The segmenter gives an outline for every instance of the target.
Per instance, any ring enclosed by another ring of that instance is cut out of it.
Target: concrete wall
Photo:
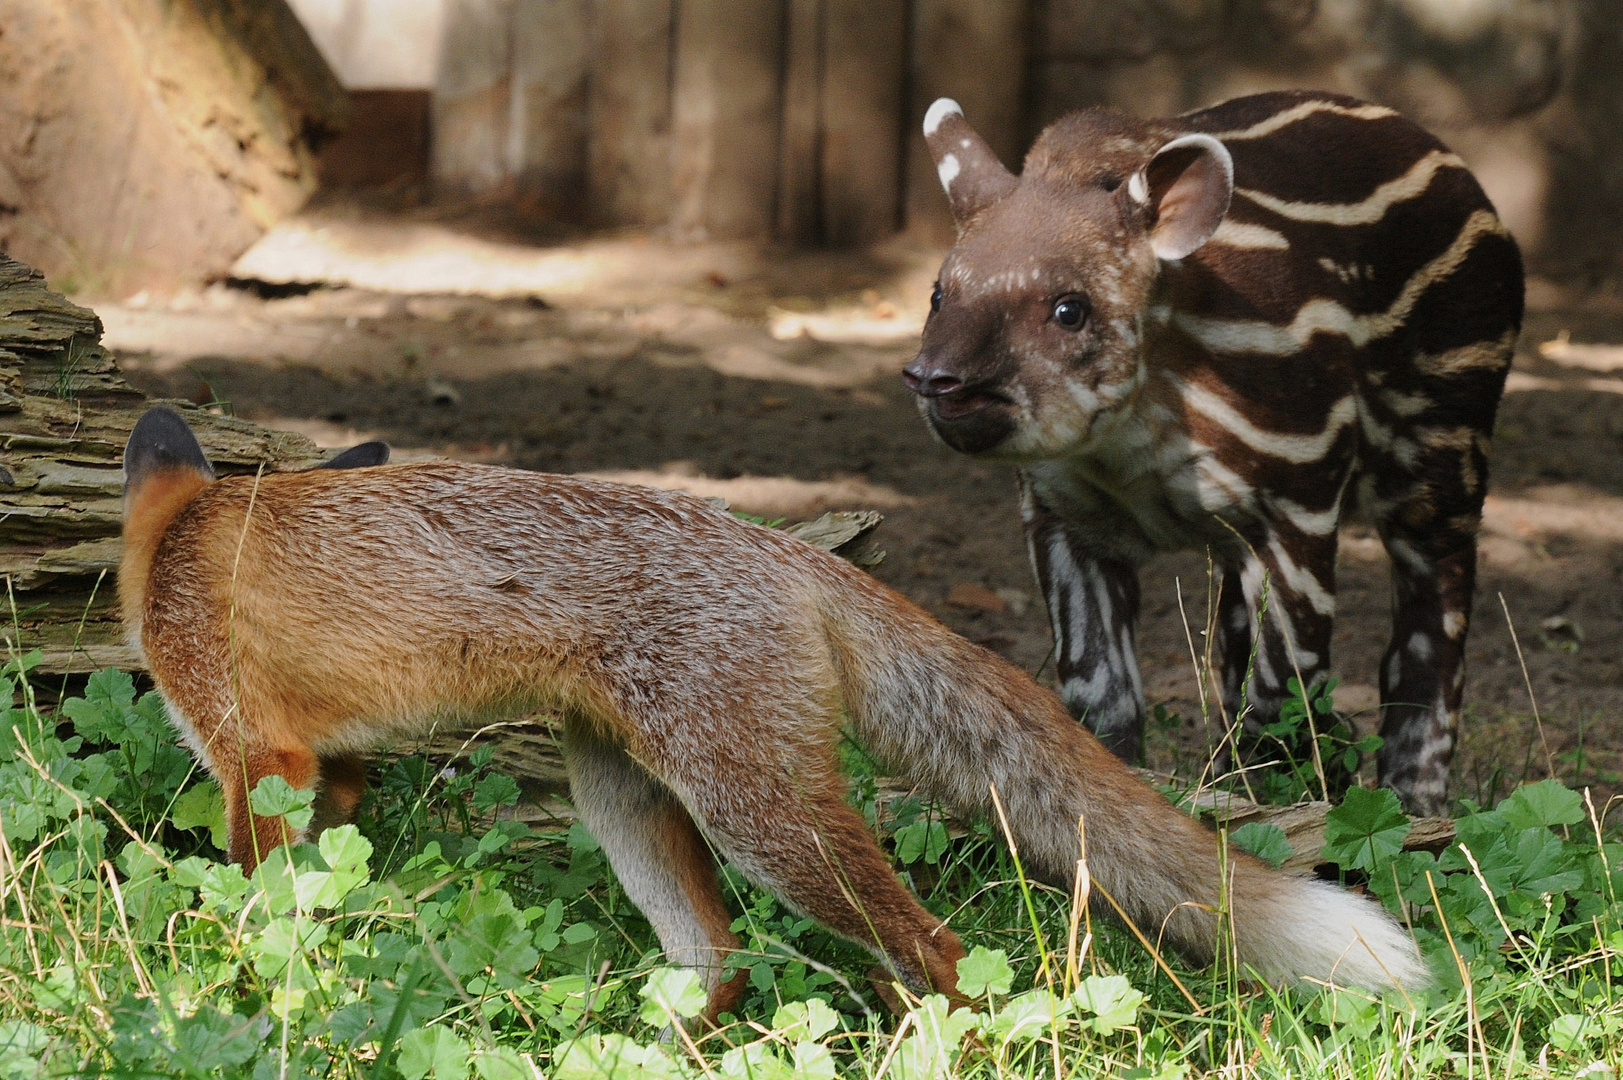
[[[287,0],[344,86],[351,90],[427,90],[433,87],[438,64],[445,7],[444,0]]]

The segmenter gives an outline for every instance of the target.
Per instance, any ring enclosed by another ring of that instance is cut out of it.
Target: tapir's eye
[[[1053,320],[1068,330],[1077,330],[1086,322],[1088,309],[1085,299],[1075,293],[1060,297],[1055,303],[1053,310]]]
[[[932,312],[938,312],[940,309],[943,295],[940,286],[936,285],[933,290],[930,301],[931,309]]]

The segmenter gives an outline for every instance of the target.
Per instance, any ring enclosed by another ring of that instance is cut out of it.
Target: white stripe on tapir
[[[1508,333],[1495,340],[1480,342],[1435,354],[1420,354],[1415,357],[1414,364],[1424,374],[1436,377],[1449,377],[1473,370],[1488,369],[1503,365],[1505,352],[1513,345],[1515,333]]]
[[[1283,111],[1244,129],[1215,133],[1216,138],[1227,141],[1256,139],[1264,137],[1309,116],[1321,113],[1328,113],[1356,119],[1381,119],[1399,116],[1394,110],[1379,105],[1367,104],[1348,106],[1328,101],[1318,100],[1304,102]]]
[[[1336,531],[1341,511],[1339,499],[1328,508],[1320,511],[1313,511],[1290,499],[1272,494],[1268,500],[1270,505],[1294,527],[1305,534],[1312,536],[1327,536]]]
[[[1433,151],[1417,162],[1402,176],[1377,187],[1371,195],[1357,203],[1338,204],[1295,202],[1279,199],[1264,192],[1248,189],[1236,189],[1235,193],[1267,209],[1294,220],[1347,226],[1371,224],[1382,219],[1392,206],[1424,194],[1436,173],[1443,168],[1466,168],[1464,162],[1455,154],[1443,151]]]
[[[1324,428],[1318,434],[1284,434],[1259,428],[1215,392],[1191,383],[1179,382],[1179,390],[1186,403],[1193,409],[1220,426],[1244,444],[1259,452],[1295,463],[1309,463],[1321,460],[1347,425],[1357,417],[1357,403],[1354,395],[1348,395],[1334,404],[1327,414]]]
[[[1316,333],[1331,333],[1345,336],[1357,347],[1389,335],[1403,325],[1414,305],[1430,285],[1454,272],[1482,236],[1507,234],[1496,214],[1479,210],[1471,215],[1448,249],[1414,274],[1387,311],[1356,315],[1334,300],[1319,297],[1304,303],[1290,324],[1215,318],[1174,311],[1172,322],[1207,348],[1217,352],[1246,353],[1281,356],[1295,353],[1306,347]]]
[[[1237,222],[1231,218],[1225,218],[1207,242],[1240,249],[1265,249],[1288,250],[1290,246],[1287,238],[1277,231],[1258,224]]]
[[[1280,574],[1288,585],[1299,594],[1306,598],[1315,611],[1321,615],[1332,616],[1335,610],[1335,598],[1325,588],[1311,570],[1296,565],[1280,542],[1278,535],[1270,536],[1268,547],[1278,567]]]

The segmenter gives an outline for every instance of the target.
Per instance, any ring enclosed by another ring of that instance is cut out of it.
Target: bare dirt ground
[[[257,285],[96,306],[133,381],[155,394],[226,403],[238,415],[308,433],[327,446],[380,436],[403,450],[685,488],[770,517],[806,518],[831,508],[878,508],[888,517],[878,536],[888,556],[875,572],[965,634],[1035,672],[1050,650],[1049,628],[1025,560],[1010,469],[964,459],[931,440],[896,374],[912,353],[939,252],[894,247],[860,256],[784,255],[722,245],[671,246],[632,236],[536,250],[472,227],[330,211],[276,230],[238,265]],[[1574,299],[1539,285],[1500,416],[1469,659],[1468,709],[1455,793],[1483,800],[1548,766],[1607,795],[1623,788],[1623,345],[1623,304]],[[1140,653],[1149,697],[1183,718],[1151,730],[1151,764],[1165,768],[1192,761],[1205,739],[1179,593],[1194,631],[1204,624],[1207,574],[1203,555],[1161,557],[1145,569]],[[1334,669],[1343,681],[1337,702],[1374,727],[1375,669],[1389,630],[1386,559],[1372,531],[1354,525],[1343,532]],[[1529,678],[1524,679],[1505,609],[1519,636]],[[1533,719],[1528,681],[1544,723],[1542,738]]]

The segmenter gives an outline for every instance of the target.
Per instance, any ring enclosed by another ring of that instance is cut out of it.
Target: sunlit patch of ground
[[[584,475],[615,482],[682,491],[701,497],[725,500],[734,509],[769,517],[814,517],[829,510],[862,507],[890,508],[916,504],[918,500],[888,487],[851,477],[820,481],[808,481],[779,476],[744,476],[728,479],[711,478],[698,474],[689,463],[673,463],[661,470],[613,470],[589,472]]]

